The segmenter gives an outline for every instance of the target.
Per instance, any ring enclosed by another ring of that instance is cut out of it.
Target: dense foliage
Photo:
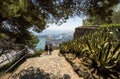
[[[115,23],[119,24],[120,23],[119,18],[120,20],[119,16],[120,18],[120,7],[119,9],[120,5],[119,4],[115,6],[114,5],[112,9],[113,11],[112,10],[110,14],[112,15],[105,17],[107,19],[103,19],[99,16],[98,15],[94,16],[87,16],[83,21],[83,25],[98,25],[105,24],[114,23],[115,25]]]
[[[64,22],[71,17],[78,15],[79,16],[83,15],[83,14],[91,16],[95,16],[97,15],[104,19],[111,15],[112,9],[110,8],[119,3],[119,0],[83,0],[47,0],[0,0],[0,33],[3,33],[7,35],[11,38],[15,38],[15,42],[18,43],[26,43],[26,40],[28,40],[32,39],[30,34],[29,33],[27,29],[33,25],[37,26],[40,30],[44,30],[42,29],[46,28],[47,24],[51,23],[55,23],[60,24]]]
[[[82,58],[80,70],[80,71],[84,73],[80,73],[84,75],[81,75],[86,79],[109,79],[107,78],[114,79],[119,79],[120,77],[120,68],[119,70],[120,64],[120,44],[119,40],[120,40],[118,35],[120,34],[120,31],[116,31],[120,28],[116,27],[103,27],[94,32],[86,35],[75,40],[71,42],[63,43],[65,44],[61,45],[61,50],[60,50],[63,55],[66,55],[66,53],[71,53],[76,55],[76,57],[81,58]],[[69,60],[69,57],[68,58]]]
[[[111,18],[112,19],[112,23],[120,23],[120,19],[119,21],[120,17],[120,6],[119,4],[113,12],[113,14]]]

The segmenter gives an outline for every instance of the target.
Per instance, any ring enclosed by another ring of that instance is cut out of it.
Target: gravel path
[[[52,55],[42,55],[39,57],[30,58],[28,59],[15,71],[10,78],[11,79],[26,79],[24,78],[18,78],[18,74],[21,75],[20,71],[21,73],[23,70],[25,76],[25,71],[27,71],[26,73],[27,75],[27,72],[35,71],[32,69],[36,69],[35,68],[43,71],[40,72],[48,73],[46,74],[50,76],[51,75],[58,76],[59,74],[59,78],[54,78],[56,77],[52,78],[53,77],[45,78],[40,77],[42,78],[39,77],[41,76],[36,77],[36,78],[31,75],[31,76],[29,75],[29,79],[35,79],[33,78],[38,79],[83,79],[79,77],[73,70],[73,69],[70,64],[66,61],[64,57],[60,57],[58,56],[59,50],[54,50],[52,53]],[[60,78],[61,76],[64,77],[62,76],[66,76],[68,77]],[[15,78],[14,76],[17,74],[17,75]],[[32,73],[28,73],[30,74]],[[22,74],[23,76],[23,73]]]

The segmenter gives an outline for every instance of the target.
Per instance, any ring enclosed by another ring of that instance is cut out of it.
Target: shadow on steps
[[[44,72],[45,71],[38,68],[29,67],[29,68],[22,70],[17,74],[13,74],[9,79],[71,79],[71,77],[67,74],[61,75],[63,74],[57,73],[56,75],[52,73],[48,73]]]

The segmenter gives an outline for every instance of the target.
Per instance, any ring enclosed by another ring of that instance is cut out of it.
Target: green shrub
[[[105,25],[106,24],[99,26],[105,28],[108,27],[120,27],[120,24],[107,24]]]
[[[65,54],[68,53],[68,52],[76,55],[76,57],[80,57],[83,58],[80,69],[80,71],[84,73],[82,76],[86,79],[97,79],[95,78],[102,79],[106,79],[110,78],[115,79],[119,79],[120,77],[120,68],[119,70],[120,64],[120,45],[119,38],[118,38],[120,33],[117,28],[111,27],[113,28],[103,27],[105,28],[100,28],[100,29],[92,33],[92,32],[79,38],[79,39],[74,40],[70,42],[65,43],[60,47],[61,53]]]

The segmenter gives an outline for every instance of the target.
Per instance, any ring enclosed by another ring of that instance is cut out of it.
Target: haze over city
[[[74,33],[76,27],[83,25],[82,24],[82,18],[78,17],[75,17],[68,19],[66,22],[59,26],[55,24],[50,24],[49,27],[44,30],[40,33],[40,35],[53,34],[66,33],[71,32],[69,33]]]

